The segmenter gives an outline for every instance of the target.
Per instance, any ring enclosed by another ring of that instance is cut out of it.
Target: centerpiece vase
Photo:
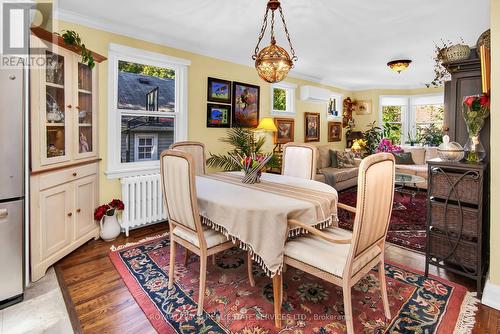
[[[480,135],[481,131],[484,126],[486,118],[489,116],[489,110],[486,106],[478,105],[480,102],[469,102],[470,106],[464,101],[463,112],[463,116],[467,127],[468,135],[468,139],[464,147],[465,160],[470,163],[478,163],[484,160],[486,156],[486,152],[480,140]],[[477,97],[468,97],[473,99]]]
[[[484,160],[486,156],[486,152],[480,140],[480,133],[473,133],[469,132],[469,137],[464,147],[466,161],[472,163],[478,163]]]

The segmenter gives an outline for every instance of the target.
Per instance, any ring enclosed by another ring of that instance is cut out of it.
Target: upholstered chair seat
[[[222,234],[214,230],[204,226],[203,229],[203,234],[205,238],[207,250],[209,249],[225,243],[229,240]],[[173,234],[182,239],[196,246],[196,247],[200,247],[199,237],[197,233],[185,229],[177,228],[173,230]]]
[[[339,244],[330,242],[320,237],[312,235],[289,240],[285,245],[285,256],[317,268],[323,271],[342,278],[343,271],[346,265],[351,245],[349,244]],[[352,267],[353,275],[361,269],[372,260],[378,256],[382,252],[381,248],[377,245],[366,252],[354,260]],[[352,239],[352,232],[337,227],[333,227],[321,231],[336,239]]]

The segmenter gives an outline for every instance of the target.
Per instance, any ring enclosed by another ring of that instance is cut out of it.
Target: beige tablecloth
[[[250,185],[241,183],[242,173],[219,173],[196,177],[198,203],[203,223],[219,231],[235,242],[239,241],[240,247],[249,251],[252,255],[254,260],[262,266],[268,276],[272,277],[282,270],[284,245],[288,236],[303,232],[299,230],[289,231],[287,225],[287,220],[295,219],[307,224],[321,229],[337,223],[337,203],[338,197],[335,189],[323,183],[315,181],[264,173],[261,178],[261,183]]]

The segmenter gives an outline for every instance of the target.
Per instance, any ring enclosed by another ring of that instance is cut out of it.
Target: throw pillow
[[[333,150],[329,150],[330,156],[330,167],[337,168],[338,168],[337,153],[337,151]]]
[[[337,151],[337,159],[338,167],[341,168],[351,168],[355,167],[354,154],[351,152],[343,152]]]
[[[396,164],[403,165],[413,165],[415,164],[412,158],[412,154],[409,152],[393,152],[393,156],[394,154]]]

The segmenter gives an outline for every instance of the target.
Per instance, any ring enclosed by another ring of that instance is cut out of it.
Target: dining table
[[[262,173],[259,183],[247,184],[242,182],[243,172],[221,172],[196,176],[196,191],[200,215],[203,224],[222,233],[242,249],[248,251],[253,259],[273,281],[273,292],[275,296],[282,296],[281,285],[281,272],[283,268],[284,250],[287,239],[297,237],[307,231],[296,227],[290,228],[288,223],[291,219],[319,229],[338,225],[337,209],[338,197],[337,191],[333,187],[317,181],[268,173]],[[280,317],[275,317],[275,324],[279,327],[281,323]]]

